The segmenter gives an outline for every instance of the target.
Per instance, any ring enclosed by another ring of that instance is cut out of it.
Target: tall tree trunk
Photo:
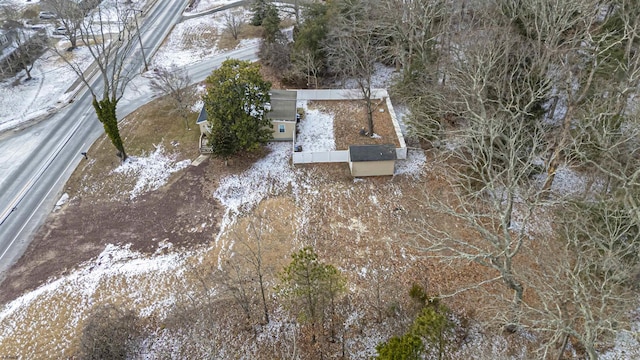
[[[268,309],[266,301],[265,289],[264,288],[263,276],[261,273],[259,276],[259,283],[261,291],[263,306],[265,321],[268,324],[270,320],[269,318]]]
[[[99,101],[94,97],[93,101],[93,105],[99,120],[103,125],[105,132],[118,152],[118,156],[123,163],[127,157],[123,143],[119,133],[118,122],[116,112],[117,101],[112,99],[106,98]]]
[[[563,120],[563,130],[560,138],[556,144],[554,149],[548,161],[547,173],[547,177],[542,189],[543,192],[547,192],[551,187],[553,183],[557,169],[560,163],[561,157],[561,153],[564,148],[565,147],[570,135],[571,123],[571,119],[573,115],[574,105],[570,104]]]
[[[24,66],[23,68],[25,71],[27,76],[26,80],[30,80],[32,79],[31,72],[31,67],[29,66]]]

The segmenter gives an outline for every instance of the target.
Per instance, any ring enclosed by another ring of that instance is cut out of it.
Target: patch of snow
[[[32,0],[28,2],[24,0],[0,0],[0,6],[9,6],[13,8],[14,7],[18,9],[23,10],[31,4],[39,3],[41,1],[39,0]]]
[[[191,8],[187,8],[185,12],[186,15],[191,15],[199,13],[218,8],[222,6],[228,5],[237,1],[238,0],[200,0],[196,2],[195,6]]]
[[[565,165],[563,166],[559,166],[556,171],[552,186],[551,191],[562,196],[565,195],[579,195],[594,191],[602,191],[605,185],[602,179],[597,178],[572,170]],[[547,177],[547,173],[543,173],[534,176],[534,180],[541,186],[545,181]]]
[[[216,244],[229,225],[234,223],[238,215],[250,210],[269,194],[276,194],[284,191],[289,184],[295,182],[295,176],[289,164],[291,148],[289,143],[270,143],[267,147],[271,150],[268,155],[258,161],[250,168],[241,174],[228,176],[222,179],[214,195],[226,209],[225,213],[221,222],[220,229],[216,238]]]
[[[414,177],[418,177],[423,175],[425,167],[426,161],[426,156],[423,149],[407,149],[407,158],[404,160],[400,160],[396,161],[395,175],[406,175]]]
[[[0,82],[0,131],[12,128],[32,119],[43,116],[56,110],[67,102],[70,94],[64,94],[77,77],[74,71],[52,51],[48,51],[35,62],[32,73],[33,80],[24,81],[25,75],[24,71],[9,79]],[[73,60],[82,68],[86,68],[91,62],[91,57],[87,48],[81,47],[73,51]]]
[[[171,174],[188,166],[191,160],[186,160],[175,162],[175,155],[165,155],[163,145],[155,146],[156,150],[148,156],[138,157],[131,156],[122,164],[111,172],[116,173],[122,173],[137,176],[137,180],[133,189],[130,193],[130,198],[133,199],[145,192],[155,190],[164,185]]]
[[[375,133],[374,132],[371,136],[371,138],[378,139],[382,138],[381,136]]]
[[[639,323],[635,323],[633,331],[622,331],[617,334],[615,341],[614,347],[608,350],[599,356],[599,359],[606,360],[631,359],[640,359],[640,343],[638,338],[640,333]]]
[[[62,195],[56,204],[55,203],[54,211],[59,209],[69,200],[69,196],[68,193],[63,193]]]
[[[393,104],[393,108],[395,113],[398,124],[401,130],[402,135],[403,135],[406,139],[409,135],[407,131],[406,120],[408,117],[410,112],[408,108],[404,105],[399,105]]]
[[[284,190],[288,184],[295,180],[295,175],[292,169],[289,165],[289,160],[291,147],[289,143],[274,142],[268,145],[270,152],[267,156],[259,160],[249,169],[241,174],[228,176],[221,180],[218,189],[214,192],[214,196],[219,199],[222,205],[231,211],[238,214],[242,213],[251,209],[269,194],[276,194]]]
[[[204,103],[202,99],[202,95],[204,95],[206,91],[206,86],[202,84],[196,87],[196,94],[197,98],[196,102],[192,105],[190,109],[194,112],[199,113],[204,105]]]
[[[390,67],[385,65],[381,63],[374,63],[374,73],[371,79],[371,88],[377,89],[380,88],[388,88],[393,82],[400,74],[396,71],[394,67]],[[348,79],[342,82],[341,87],[349,89],[360,88],[356,79]]]
[[[304,108],[304,116],[298,126],[299,130],[299,134],[296,138],[296,145],[301,145],[304,152],[318,152],[336,150],[333,128],[334,115],[330,113],[326,113],[318,109],[308,109],[306,101],[299,101],[297,106]]]
[[[79,269],[69,274],[27,293],[5,305],[0,314],[0,323],[4,323],[0,330],[0,340],[16,332],[19,326],[21,331],[28,331],[29,326],[40,327],[50,322],[49,326],[58,326],[55,317],[36,320],[27,318],[30,305],[37,302],[45,302],[50,298],[65,294],[76,301],[76,297],[80,297],[79,301],[82,306],[73,308],[74,318],[66,325],[76,324],[82,319],[100,295],[97,291],[106,279],[118,277],[126,278],[127,289],[133,298],[149,298],[151,288],[140,283],[141,275],[145,276],[144,281],[153,283],[153,279],[160,279],[172,273],[184,265],[185,253],[179,254],[175,253],[149,258],[140,253],[130,250],[130,245],[120,246],[108,244],[97,258],[87,263]],[[159,311],[163,313],[167,309],[166,304],[172,302],[171,297],[159,291],[155,294],[165,299],[164,304],[153,302],[146,311],[151,312]]]

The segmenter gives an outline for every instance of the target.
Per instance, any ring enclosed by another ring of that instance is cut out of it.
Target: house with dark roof
[[[297,91],[287,90],[270,90],[270,103],[266,105],[269,111],[265,116],[271,120],[273,135],[273,140],[280,141],[294,141],[296,129],[297,115],[296,109],[297,95]],[[208,145],[208,136],[212,133],[207,120],[208,119],[205,107],[203,106],[195,123],[200,127],[200,138],[199,147],[201,153],[210,153],[211,149]]]

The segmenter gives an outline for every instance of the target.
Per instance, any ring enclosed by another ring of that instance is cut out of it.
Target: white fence
[[[348,162],[349,158],[349,154],[348,150],[338,150],[336,151],[312,152],[294,152],[292,158],[294,164],[315,163],[347,162]]]
[[[314,90],[306,89],[297,89],[297,100],[350,100],[363,99],[362,92],[358,89],[318,89]],[[379,99],[388,98],[388,92],[384,89],[371,89],[371,99]]]

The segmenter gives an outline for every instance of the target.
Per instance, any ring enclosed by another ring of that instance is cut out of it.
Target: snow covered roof
[[[382,145],[353,145],[349,146],[349,153],[351,161],[381,161],[396,160],[397,158],[395,147],[393,144],[386,144]]]

